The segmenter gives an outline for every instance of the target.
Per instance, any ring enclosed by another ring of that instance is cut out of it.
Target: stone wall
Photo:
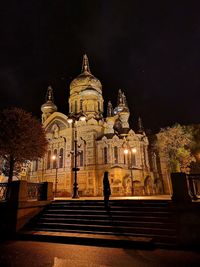
[[[9,186],[9,195],[6,201],[0,202],[0,235],[7,235],[12,234],[16,232],[22,228],[28,221],[45,208],[46,205],[50,204],[53,199],[53,187],[52,183],[44,183],[43,185],[42,200],[30,200],[28,197],[28,185],[27,181],[20,180],[22,181],[13,181]]]

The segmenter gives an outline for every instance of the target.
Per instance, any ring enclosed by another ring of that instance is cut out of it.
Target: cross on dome
[[[85,72],[92,74],[91,73],[89,65],[89,61],[87,56],[86,53],[83,57],[82,69],[82,73],[86,73]]]

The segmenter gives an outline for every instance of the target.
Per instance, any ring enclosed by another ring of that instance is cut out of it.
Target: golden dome
[[[46,103],[44,103],[41,107],[41,111],[44,113],[52,113],[56,111],[57,111],[57,106],[54,104],[53,99],[53,90],[51,86],[49,86],[47,90],[46,99]]]
[[[95,77],[91,74],[89,66],[89,62],[86,54],[83,56],[82,73],[71,82],[70,87],[70,95],[71,95],[75,93],[80,93],[78,92],[83,91],[86,89],[92,89],[98,91],[101,95],[102,91],[102,86],[100,81]]]

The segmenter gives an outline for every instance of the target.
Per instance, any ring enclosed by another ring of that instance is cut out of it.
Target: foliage
[[[193,173],[200,173],[200,124],[195,124],[187,126],[187,130],[192,132],[194,142],[193,143],[190,148],[191,148],[192,153],[194,156],[196,160],[195,162],[192,162],[190,166],[192,174]]]
[[[173,126],[161,129],[161,130],[157,135],[157,141],[158,139],[157,146],[158,148],[165,156],[171,172],[175,172],[180,171],[187,172],[190,165],[192,161],[195,161],[195,159],[191,152],[191,147],[194,146],[194,140],[193,135],[191,129],[187,128],[187,127],[177,124]]]
[[[0,172],[1,173],[5,176],[8,177],[9,175],[10,166],[9,161],[4,158],[6,157],[2,158],[1,157]],[[15,177],[19,178],[19,176],[21,171],[22,163],[18,162],[16,162],[14,166],[13,173],[13,177]]]
[[[34,160],[38,158],[43,156],[46,151],[47,146],[47,142],[44,130],[42,126],[38,120],[32,116],[32,114],[25,111],[19,108],[11,108],[0,111],[0,155],[6,159],[9,163],[9,182],[12,181],[13,171],[15,164],[24,162],[26,160]]]

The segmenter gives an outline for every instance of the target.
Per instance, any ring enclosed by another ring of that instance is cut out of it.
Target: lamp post
[[[55,160],[56,164],[56,168],[54,169],[56,169],[55,180],[55,184],[54,197],[56,197],[57,193],[57,186],[58,180],[57,176],[58,172],[58,159],[56,155],[53,155],[52,157],[53,163]]]
[[[128,160],[129,168],[131,171],[131,194],[133,197],[134,193],[133,178],[133,169],[135,169],[134,164],[135,166],[135,162],[133,162],[133,154],[135,157],[135,153],[136,155],[137,149],[135,148],[128,148],[124,149],[124,154],[127,155],[129,154],[130,156],[130,160]]]
[[[73,117],[68,119],[68,124],[69,122],[72,126],[72,137],[73,149],[71,152],[71,153],[73,156],[73,165],[72,169],[73,173],[73,181],[74,181],[73,185],[73,189],[72,198],[79,198],[78,189],[78,185],[77,174],[79,170],[78,166],[77,165],[77,158],[79,154],[78,148],[77,131],[77,122],[80,118],[81,121],[85,121],[86,120],[85,116],[82,116],[78,117]]]

